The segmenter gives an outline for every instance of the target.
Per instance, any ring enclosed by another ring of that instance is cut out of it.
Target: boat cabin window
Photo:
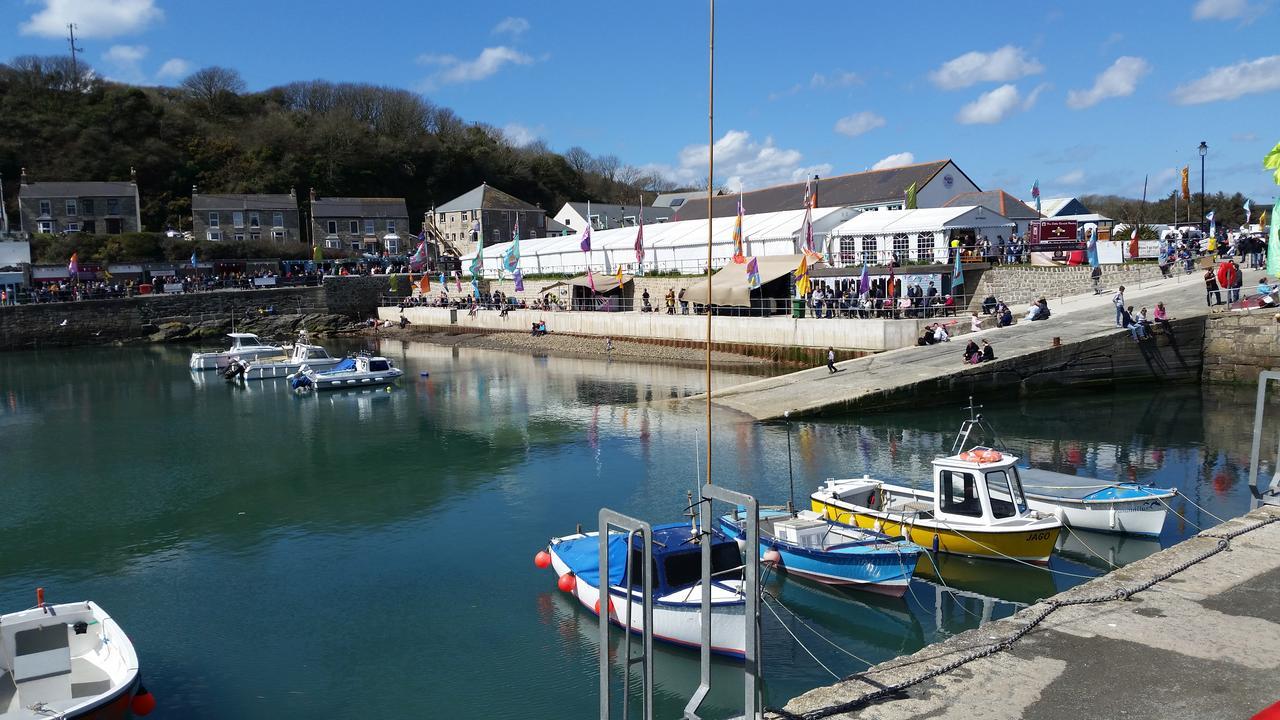
[[[982,517],[983,511],[974,476],[970,473],[942,469],[939,474],[939,512],[974,517]]]
[[[1020,483],[1015,475],[1012,482],[1007,472],[1003,470],[986,472],[986,481],[991,504],[993,517],[998,518],[1006,518],[1013,517],[1027,509],[1025,498],[1022,495]]]
[[[701,548],[695,548],[689,551],[669,554],[663,561],[666,577],[666,585],[671,588],[685,587],[697,584],[701,577]],[[736,543],[730,542],[722,542],[713,545],[711,554],[713,581],[724,581],[742,578],[742,559]]]
[[[631,553],[629,562],[632,574],[631,581],[631,588],[639,590],[643,590],[643,573],[641,569],[643,565],[643,549],[633,547]],[[653,588],[656,590],[659,586],[660,579],[656,556],[652,558],[652,576]],[[624,583],[626,577],[624,572]]]
[[[385,371],[389,370],[389,362],[385,360],[371,360],[369,363],[369,371]]]

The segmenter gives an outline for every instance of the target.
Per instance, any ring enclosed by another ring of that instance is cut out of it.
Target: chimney
[[[291,200],[292,200],[296,203],[297,198],[296,193],[296,188],[291,187],[289,195],[290,195]]]
[[[197,194],[198,194],[198,186],[194,184],[193,183],[191,191],[193,196]]]
[[[811,202],[811,207],[816,209],[818,204],[818,195],[819,175],[815,174],[813,177],[813,192]]]
[[[135,168],[132,165],[130,168],[130,182],[136,185],[137,181],[137,176]]]
[[[27,175],[27,171],[25,167],[22,167],[21,170],[20,180],[20,184],[28,184]]]
[[[310,198],[310,202],[314,203],[316,200],[316,194],[314,188],[315,187],[311,187],[309,193]]]

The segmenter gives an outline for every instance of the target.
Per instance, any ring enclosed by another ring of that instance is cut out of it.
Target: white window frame
[[[328,234],[333,235],[337,234],[337,220],[328,220],[327,223],[327,230]]]
[[[64,224],[64,231],[69,233],[73,232],[80,233],[80,224],[77,222],[68,222]]]
[[[286,234],[284,230],[280,228],[275,228],[271,230],[271,238],[276,241],[282,241],[286,239]]]
[[[212,211],[208,213],[208,226],[211,228],[220,228],[220,214],[216,211]]]
[[[396,222],[393,220],[388,220],[386,223],[386,227],[387,233],[392,234],[396,233]]]
[[[349,221],[349,234],[354,235],[360,234],[359,221],[354,219]]]
[[[65,204],[66,216],[79,216],[78,207],[78,203],[77,199],[66,199]]]
[[[39,200],[39,215],[43,217],[47,217],[51,216],[51,200]]]
[[[234,240],[238,242],[242,242],[247,238],[243,232],[238,232],[234,234]]]
[[[252,231],[249,234],[250,241],[257,242],[261,240],[261,233]]]
[[[341,241],[337,237],[333,238],[325,238],[325,249],[340,250],[341,248]]]
[[[249,227],[256,228],[261,226],[260,217],[260,213],[255,211],[249,213]]]
[[[233,227],[238,228],[244,228],[244,219],[245,219],[243,211],[233,211]]]
[[[386,248],[388,252],[393,255],[399,254],[399,249],[398,240],[392,239],[386,239]]]
[[[54,231],[54,223],[51,221],[40,221],[38,224],[38,232],[42,234],[52,234]]]
[[[374,220],[370,219],[364,219],[363,224],[364,236],[376,236],[376,224]]]
[[[359,239],[350,241],[350,245],[353,252],[359,252],[363,250],[363,244]]]
[[[207,232],[207,240],[216,242],[222,240],[222,235],[220,230],[211,228]]]
[[[273,227],[278,228],[284,228],[284,214],[281,212],[273,212],[272,219]]]

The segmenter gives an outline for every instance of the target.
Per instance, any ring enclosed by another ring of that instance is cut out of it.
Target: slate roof
[[[408,218],[408,212],[404,198],[355,198],[331,197],[329,198],[319,198],[311,202],[313,218],[348,218],[352,217],[371,218]]]
[[[1089,214],[1091,211],[1075,197],[1056,197],[1054,198],[1042,198],[1041,206],[1043,214],[1047,217],[1054,217],[1066,215],[1076,215]]]
[[[200,194],[192,195],[192,210],[256,209],[277,210],[297,210],[298,206],[296,198],[287,194]]]
[[[652,223],[671,218],[676,213],[673,209],[665,207],[644,207],[636,205],[621,205],[592,202],[590,206],[591,214],[598,216],[602,219],[608,218],[610,227],[620,226],[623,217],[628,216],[636,217],[637,212],[641,212],[646,223]],[[567,204],[585,218],[588,217],[588,202],[568,202]]]
[[[435,212],[451,212],[480,209],[537,211],[541,209],[494,187],[483,184],[435,208]]]
[[[856,173],[820,179],[817,185],[818,205],[824,207],[859,205],[905,200],[905,191],[913,182],[921,189],[950,162],[948,159],[893,168]],[[805,182],[798,182],[743,193],[743,202],[746,213],[758,213],[803,209]],[[715,217],[727,217],[736,214],[737,194],[726,194],[712,199],[712,212]],[[702,219],[707,216],[705,200],[690,200],[681,205],[678,220]]]
[[[996,190],[962,193],[957,195],[945,203],[944,207],[980,205],[994,210],[1000,214],[1011,219],[1034,218],[1039,217],[1033,208],[1001,189]]]
[[[690,199],[698,196],[700,191],[692,190],[694,191],[682,191],[678,192],[662,193],[656,196],[652,206],[656,207],[674,208],[678,207]],[[700,194],[705,196],[705,192]]]
[[[20,185],[19,197],[42,198],[110,197],[133,196],[137,188],[132,182],[54,181],[24,183]]]

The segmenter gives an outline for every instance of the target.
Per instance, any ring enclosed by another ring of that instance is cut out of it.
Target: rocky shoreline
[[[311,313],[269,315],[235,320],[234,331],[255,333],[265,340],[294,340],[303,330],[312,338],[355,335],[366,329],[365,325],[343,315]],[[179,320],[160,321],[142,328],[148,335],[135,339],[139,341],[159,343],[180,342],[223,337],[234,330],[230,318],[219,318],[190,323]]]

